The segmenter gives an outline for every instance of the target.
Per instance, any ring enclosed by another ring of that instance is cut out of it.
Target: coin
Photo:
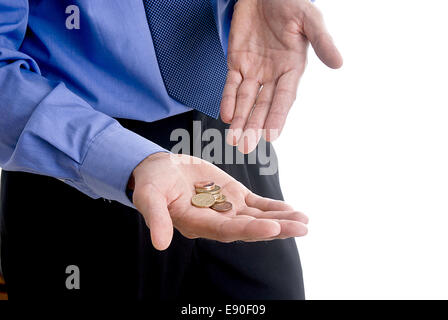
[[[196,183],[195,182],[194,186],[196,190],[197,193],[198,191],[199,190],[205,192],[213,190],[213,189],[215,186],[214,182],[212,181],[200,181]]]
[[[216,184],[212,190],[208,190],[196,189],[196,193],[208,193],[213,195],[218,194],[221,192],[221,187],[217,185]]]
[[[226,201],[221,203],[216,203],[210,207],[212,208],[212,209],[219,212],[225,212],[231,210],[233,206],[231,202]]]
[[[216,203],[221,203],[226,201],[226,196],[220,193],[219,194],[215,194],[214,196],[216,201]]]
[[[206,193],[201,193],[194,195],[191,200],[192,204],[197,207],[204,208],[211,207],[214,203],[215,205],[215,198],[213,195]]]

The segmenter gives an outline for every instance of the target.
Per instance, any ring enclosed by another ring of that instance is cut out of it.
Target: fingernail
[[[265,139],[265,140],[270,142],[275,140],[279,137],[280,133],[280,130],[278,129],[266,129],[264,130],[263,131],[263,135]]]
[[[275,221],[271,221],[272,227],[272,232],[271,236],[275,236],[279,234],[280,234],[281,230],[281,225],[277,222]]]
[[[257,132],[261,130],[250,129],[246,129],[248,130],[245,130],[241,138],[238,143],[238,150],[242,153],[246,154],[252,152],[256,147],[259,140],[259,135]]]
[[[242,129],[229,129],[228,132],[226,140],[227,144],[235,146],[238,144],[238,140],[239,141],[242,134]]]

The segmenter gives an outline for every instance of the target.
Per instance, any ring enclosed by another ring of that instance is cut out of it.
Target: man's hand
[[[306,234],[308,218],[303,214],[294,210],[288,205],[283,202],[260,197],[250,192],[247,188],[214,165],[200,159],[184,155],[174,155],[166,153],[158,153],[148,157],[135,168],[133,173],[134,189],[133,201],[136,207],[143,216],[150,230],[152,242],[156,249],[163,250],[169,246],[173,233],[173,226],[188,238],[206,238],[224,242],[229,242],[238,240],[249,241],[255,241],[302,236]],[[194,183],[202,180],[211,180],[222,187],[222,192],[233,205],[233,210],[224,213],[220,213],[208,208],[197,208],[191,205],[191,197],[195,194]]]
[[[342,58],[325,28],[322,16],[316,7],[307,0],[239,0],[235,6],[229,39],[228,60],[229,72],[221,104],[221,117],[224,122],[231,123],[230,131],[227,137],[227,143],[237,145],[241,152],[248,153],[256,147],[264,129],[264,134],[267,141],[271,141],[279,135],[284,125],[289,110],[295,99],[298,84],[306,66],[308,42],[310,42],[319,58],[330,68],[339,68],[342,64]]]

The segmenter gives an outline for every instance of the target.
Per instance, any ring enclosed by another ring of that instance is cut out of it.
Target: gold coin
[[[226,201],[226,196],[221,193],[214,195],[216,202],[217,203],[221,203]]]
[[[204,192],[210,191],[214,189],[215,185],[213,181],[200,181],[196,183],[195,182],[194,186],[196,190],[202,190]],[[199,191],[195,191],[197,192]]]
[[[213,195],[206,193],[200,193],[195,195],[194,195],[191,200],[191,202],[194,206],[202,208],[206,208],[211,207],[214,203],[215,205],[215,198]]]
[[[216,203],[210,207],[216,211],[221,212],[225,212],[231,210],[233,206],[232,203],[231,203],[227,201],[220,203]]]
[[[217,185],[216,184],[212,190],[207,190],[197,189],[197,188],[195,189],[197,194],[202,193],[207,193],[212,195],[219,194],[221,191],[221,187]]]

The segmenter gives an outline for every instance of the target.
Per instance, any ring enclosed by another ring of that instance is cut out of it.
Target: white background
[[[448,299],[448,2],[444,0],[423,1],[409,0],[318,0],[317,5],[323,12],[330,30],[344,57],[344,67],[337,71],[327,69],[311,51],[307,70],[298,92],[298,98],[290,113],[285,130],[279,140],[275,143],[280,160],[280,176],[286,200],[310,216],[310,230],[308,236],[297,240],[302,259],[307,299]]]

